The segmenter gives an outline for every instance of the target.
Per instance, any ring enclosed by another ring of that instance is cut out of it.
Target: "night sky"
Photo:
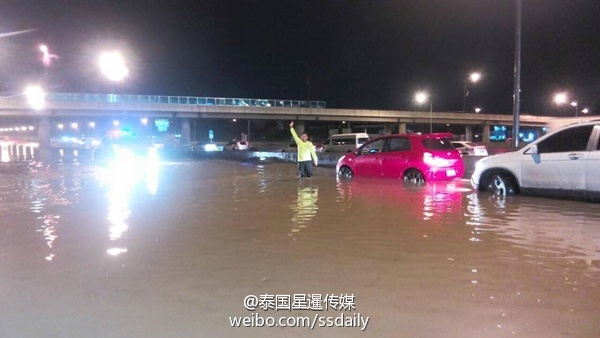
[[[36,28],[33,32],[0,39],[0,90],[6,94],[18,91],[28,83],[43,83],[49,92],[108,92],[111,86],[98,70],[97,57],[102,50],[120,50],[126,57],[131,73],[126,81],[112,87],[120,93],[303,100],[307,99],[327,101],[327,107],[406,110],[420,109],[413,101],[414,93],[422,88],[430,91],[435,111],[461,111],[463,86],[469,72],[476,70],[483,72],[483,79],[470,89],[466,110],[479,106],[486,112],[512,114],[512,105],[515,34],[515,0],[399,0],[393,1],[363,0],[270,0],[164,1],[2,0],[0,7],[0,33]],[[567,90],[580,107],[588,107],[597,115],[600,109],[600,0],[523,0],[521,109],[524,114],[574,116],[573,106],[559,108],[551,102],[556,91]],[[46,69],[41,61],[40,43],[45,43],[58,58]],[[305,83],[308,70],[309,86]]]

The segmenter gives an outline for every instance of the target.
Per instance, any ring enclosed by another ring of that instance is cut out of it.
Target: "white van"
[[[368,133],[349,133],[347,134],[339,134],[330,136],[327,140],[323,142],[322,148],[322,152],[343,152],[354,151],[358,147],[370,140]]]

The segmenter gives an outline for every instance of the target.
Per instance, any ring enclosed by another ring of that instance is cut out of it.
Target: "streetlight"
[[[51,65],[52,59],[58,58],[58,56],[50,53],[48,48],[47,46],[42,44],[42,45],[39,46],[39,49],[42,53],[42,63],[43,63],[45,67],[49,67]]]
[[[557,104],[563,104],[567,102],[568,98],[568,97],[567,93],[563,92],[555,94],[554,98],[554,102]]]
[[[125,64],[125,62],[123,58],[119,52],[107,52],[100,55],[99,60],[100,69],[103,74],[110,80],[115,82],[122,81],[129,73],[129,71]]]
[[[590,111],[589,110],[588,108],[584,108],[582,111],[582,113],[586,114]]]
[[[561,105],[565,104],[569,101],[569,97],[567,93],[565,92],[559,92],[561,93],[556,93],[554,96],[554,101],[557,105]],[[575,112],[575,117],[578,117],[578,102],[576,101],[571,101],[570,104],[574,108]]]
[[[571,102],[571,106],[573,106],[575,110],[575,117],[579,116],[578,115],[578,112],[577,108],[578,104],[576,101],[572,101],[574,102]]]
[[[45,103],[45,93],[40,86],[29,86],[25,89],[24,93],[27,98],[28,102],[31,106],[32,108],[36,110],[40,110],[44,107]]]
[[[466,98],[469,94],[468,89],[468,84],[469,82],[473,83],[477,83],[479,81],[481,77],[481,73],[479,72],[473,72],[469,74],[468,81],[465,81],[464,85],[463,96],[463,107],[462,111],[465,112],[466,110]]]
[[[430,108],[430,133],[432,133],[432,103],[427,92],[422,91],[415,93],[415,101],[420,105],[424,104],[425,102],[429,102]]]
[[[477,107],[476,106],[475,111],[476,113],[480,113],[481,112],[481,108]]]

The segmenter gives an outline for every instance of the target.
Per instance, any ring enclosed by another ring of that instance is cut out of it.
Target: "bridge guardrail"
[[[173,96],[151,95],[113,94],[81,93],[48,93],[45,99],[49,101],[68,102],[90,102],[113,103],[150,103],[202,105],[215,106],[241,106],[264,107],[294,107],[307,108],[307,101],[297,100],[256,99],[244,98],[195,97],[191,96]],[[326,102],[322,101],[308,101],[309,108],[326,108]]]

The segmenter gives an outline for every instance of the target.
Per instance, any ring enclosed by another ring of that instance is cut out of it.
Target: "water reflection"
[[[590,203],[533,198],[519,196],[515,197],[502,198],[473,193],[469,196],[468,215],[467,224],[471,226],[474,237],[477,241],[490,240],[489,235],[494,234],[493,239],[503,241],[509,244],[516,250],[524,250],[528,253],[519,258],[528,261],[538,261],[541,256],[551,259],[558,259],[566,263],[577,264],[578,262],[596,270],[600,269],[600,232],[598,228],[600,221],[600,216],[597,212],[597,205]],[[504,255],[509,259],[514,255]]]
[[[461,218],[461,212],[464,195],[472,190],[464,188],[462,181],[438,182],[422,185],[407,185],[397,180],[385,180],[359,177],[351,181],[337,180],[337,194],[336,201],[342,210],[351,209],[353,201],[360,201],[384,210],[389,208],[398,209],[410,214],[404,218],[416,218],[428,223],[434,221],[438,224],[454,224],[457,218]]]
[[[129,251],[122,240],[126,238],[126,234],[129,229],[128,220],[132,213],[131,208],[131,199],[139,183],[143,183],[147,192],[151,195],[156,195],[159,182],[159,171],[160,163],[157,161],[144,161],[138,162],[128,159],[125,161],[114,161],[105,169],[105,173],[102,181],[108,185],[108,191],[106,195],[108,203],[107,213],[108,211],[107,219],[110,223],[108,236],[111,244],[106,253],[112,256],[116,256]]]
[[[306,180],[299,180],[298,186],[296,203],[290,206],[294,213],[292,220],[292,226],[290,236],[298,232],[303,228],[307,227],[308,223],[316,216],[318,209],[317,203],[318,199],[318,186],[312,186],[312,181],[308,179]]]
[[[46,245],[51,249],[50,253],[44,258],[51,262],[55,256],[54,249],[54,241],[58,238],[56,226],[58,225],[60,217],[59,215],[48,214],[38,218],[42,220],[42,223],[37,231],[42,232]]]

